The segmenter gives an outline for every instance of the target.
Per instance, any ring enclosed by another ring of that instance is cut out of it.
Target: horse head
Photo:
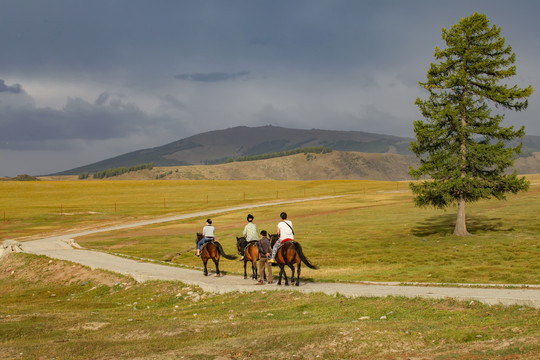
[[[270,234],[268,235],[270,242],[270,246],[273,247],[275,243],[276,243],[278,239],[279,241],[279,235],[277,234]]]
[[[242,236],[243,237],[236,237],[237,241],[237,249],[239,254],[241,254],[242,248],[245,247],[245,246],[247,242],[246,237]]]
[[[196,244],[203,238],[203,234],[199,232],[197,232],[196,235]]]

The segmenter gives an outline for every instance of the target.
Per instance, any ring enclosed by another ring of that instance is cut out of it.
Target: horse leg
[[[207,258],[204,262],[203,260],[204,268],[204,275],[207,276],[208,276],[207,263],[208,259]]]
[[[284,272],[284,266],[283,266],[280,264],[279,263],[280,268],[279,279],[277,285],[281,285],[282,275]]]
[[[296,286],[299,286],[299,282],[301,270],[301,261],[300,261],[297,266],[297,277]]]
[[[214,276],[219,277],[221,276],[219,268],[219,259],[215,259],[215,257],[213,260],[215,264],[216,271],[216,275]]]
[[[289,282],[286,272],[285,265],[283,265],[283,273],[285,280],[285,286],[289,286]]]
[[[252,278],[255,280],[257,280],[258,276],[257,262],[256,261],[252,261],[252,271],[253,269]]]
[[[293,284],[294,280],[295,272],[294,267],[289,264],[287,265],[290,267],[291,271],[291,284]],[[289,285],[288,280],[286,274],[286,272],[284,272],[285,274],[285,281],[286,279],[285,285],[287,286]]]
[[[244,260],[244,279],[247,279],[247,272],[246,268],[247,264],[247,260]]]

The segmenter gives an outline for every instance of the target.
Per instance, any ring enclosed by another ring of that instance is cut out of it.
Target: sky
[[[133,151],[162,145],[203,132],[239,126],[258,126],[271,125],[303,129],[349,130],[413,137],[413,120],[422,119],[414,100],[428,97],[427,91],[417,84],[424,81],[436,47],[445,48],[440,33],[475,12],[486,14],[491,24],[501,27],[501,34],[516,54],[517,75],[508,81],[521,87],[531,85],[537,90],[529,99],[529,108],[522,112],[506,112],[505,125],[525,126],[527,135],[540,135],[540,21],[540,2],[535,0],[364,0],[154,0],[150,1],[132,0],[0,0],[0,176],[41,175],[67,170]]]

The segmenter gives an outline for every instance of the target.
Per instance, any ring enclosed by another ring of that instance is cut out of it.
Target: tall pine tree
[[[410,148],[420,160],[419,168],[411,168],[410,173],[414,178],[424,180],[410,184],[416,206],[431,206],[442,208],[457,204],[457,216],[454,234],[460,236],[467,235],[465,203],[491,198],[505,199],[505,194],[526,191],[530,185],[527,180],[516,173],[509,174],[505,171],[513,165],[515,157],[521,150],[521,144],[512,148],[509,144],[510,140],[524,137],[524,126],[516,131],[513,126],[507,127],[502,126],[504,115],[492,114],[493,107],[520,111],[527,108],[527,99],[533,92],[532,85],[524,89],[509,85],[503,80],[516,75],[515,54],[500,35],[500,27],[490,26],[487,16],[475,13],[452,26],[450,30],[442,29],[442,38],[448,47],[442,50],[436,47],[434,56],[439,62],[430,66],[427,75],[427,81],[418,83],[429,91],[429,100],[417,98],[416,103],[425,119],[413,122],[416,140],[412,142]]]

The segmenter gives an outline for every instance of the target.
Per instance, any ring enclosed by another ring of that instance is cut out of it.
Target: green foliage
[[[81,180],[87,179],[89,178],[89,174],[88,172],[84,172],[84,173],[79,174],[78,179]]]
[[[267,159],[288,156],[301,153],[307,154],[312,153],[320,154],[324,154],[332,152],[332,149],[322,146],[315,147],[308,147],[286,151],[265,154],[250,156],[245,156],[239,157],[235,159],[228,159],[227,162],[244,161],[251,161]]]
[[[33,176],[25,174],[21,174],[23,175],[18,175],[10,180],[19,181],[39,181],[41,180]]]
[[[151,170],[154,166],[154,163],[149,163],[143,164],[127,168],[128,167],[123,167],[107,169],[102,171],[99,171],[93,174],[93,178],[100,179],[112,177],[121,175],[125,173],[147,169]],[[78,177],[81,178],[81,175]]]
[[[28,264],[1,268],[8,275],[0,278],[0,338],[2,342],[2,359],[101,359],[215,359],[218,352],[223,358],[284,359],[399,359],[403,358],[442,359],[470,358],[475,359],[538,358],[540,347],[538,320],[539,309],[521,306],[489,306],[473,301],[460,302],[449,299],[410,299],[399,297],[386,298],[330,296],[319,293],[304,294],[293,291],[259,291],[247,293],[203,293],[199,288],[176,282],[154,281],[135,283],[125,277],[111,288],[96,281],[68,284],[57,280],[37,281],[43,276],[40,267],[47,266],[47,258],[40,261],[27,254],[15,254],[17,258],[24,258]],[[267,340],[270,329],[279,329],[280,336]],[[65,263],[59,270],[69,273],[72,263]],[[97,269],[83,274],[94,277]],[[12,273],[22,275],[18,280]]]
[[[516,86],[510,86],[500,81],[516,75],[515,55],[500,34],[500,28],[494,26],[490,28],[487,16],[476,13],[463,19],[449,30],[443,28],[442,37],[448,47],[443,50],[435,48],[435,58],[441,62],[431,65],[427,75],[427,81],[419,83],[430,93],[429,100],[416,99],[416,103],[426,121],[414,121],[416,140],[411,143],[410,148],[422,162],[417,169],[411,168],[410,175],[417,179],[423,178],[428,180],[410,185],[415,197],[415,205],[420,206],[430,205],[439,208],[444,208],[457,202],[461,206],[465,203],[491,198],[504,199],[505,194],[528,190],[528,182],[523,178],[518,178],[516,173],[508,174],[507,169],[513,165],[515,157],[521,150],[521,144],[512,147],[507,145],[510,141],[525,136],[524,127],[517,129],[501,126],[505,115],[493,114],[490,105],[516,111],[526,110],[528,103],[526,99],[534,92],[531,86],[521,89]]]
[[[168,176],[173,174],[173,172],[171,169],[170,171],[161,173],[157,175],[156,174],[156,179],[162,179]]]

